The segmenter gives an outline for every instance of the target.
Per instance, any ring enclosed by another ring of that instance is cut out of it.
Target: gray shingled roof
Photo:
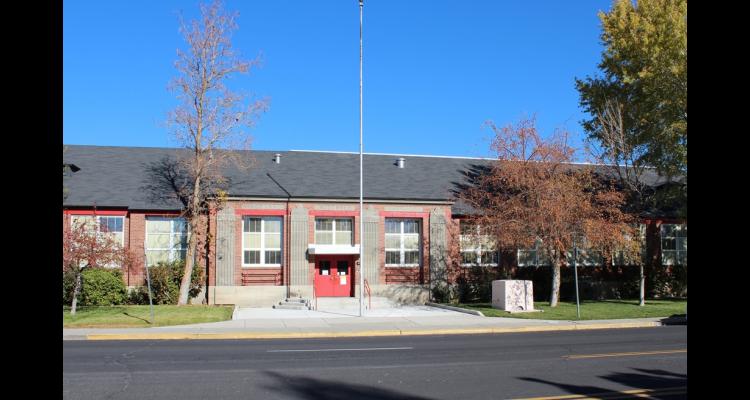
[[[187,152],[183,149],[163,148],[66,145],[63,162],[77,165],[81,170],[63,178],[69,193],[63,206],[126,207],[132,209],[166,210],[179,208],[179,203],[156,201],[146,188],[149,184],[148,168],[166,157],[174,159]],[[243,171],[231,167],[224,173],[231,181],[229,195],[236,196],[287,198],[286,193],[268,177],[268,173],[295,198],[316,198],[359,199],[359,155],[355,153],[292,151],[253,151],[241,152],[246,160],[254,159],[252,167]],[[453,192],[466,182],[466,172],[491,165],[492,160],[431,156],[406,156],[406,167],[400,170],[396,165],[397,155],[364,154],[364,195],[366,199],[454,201]],[[463,204],[456,203],[454,213],[461,214],[470,211]],[[281,164],[273,163],[275,153],[281,153]],[[659,177],[654,174],[653,179],[656,183]]]

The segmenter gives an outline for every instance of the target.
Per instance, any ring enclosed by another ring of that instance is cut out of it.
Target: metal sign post
[[[364,240],[363,203],[363,146],[362,123],[362,61],[363,57],[362,42],[362,27],[363,5],[363,0],[359,0],[360,20],[360,83],[359,81],[360,91],[359,107],[360,115],[359,121],[360,151],[360,197],[359,201],[360,215],[360,243],[359,256],[360,266],[359,277],[360,289],[359,316],[363,317],[364,295],[364,262],[363,258]]]
[[[577,311],[577,319],[580,319],[580,313],[579,290],[578,286],[577,267],[577,247],[575,241],[574,242],[574,251],[573,264],[575,280],[576,301]]]

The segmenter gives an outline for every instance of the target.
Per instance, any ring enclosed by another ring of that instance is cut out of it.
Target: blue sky
[[[545,134],[561,127],[570,131],[577,146],[584,136],[579,121],[585,117],[579,107],[573,78],[595,74],[601,51],[598,10],[609,10],[611,1],[546,1],[444,0],[422,1],[366,0],[364,15],[364,140],[365,152],[448,155],[478,157],[492,156],[489,147],[491,131],[482,125],[489,119],[502,126],[536,113],[538,127]],[[251,132],[254,148],[264,150],[308,149],[313,150],[358,151],[359,13],[357,0],[275,1],[227,0],[226,8],[240,12],[233,44],[246,59],[262,54],[264,64],[247,75],[231,79],[230,87],[270,99],[270,108]],[[198,15],[198,1],[102,1],[66,0],[63,4],[63,93],[64,143],[75,144],[176,147],[165,126],[166,113],[178,103],[166,86],[175,74],[176,49],[185,45],[178,31],[178,11],[188,19]]]

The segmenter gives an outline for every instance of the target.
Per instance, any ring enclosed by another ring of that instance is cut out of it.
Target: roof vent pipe
[[[274,161],[276,164],[280,164],[281,156],[281,154],[280,153],[276,153],[274,157]]]
[[[405,166],[405,158],[401,157],[397,159],[397,164],[398,168],[404,168]]]

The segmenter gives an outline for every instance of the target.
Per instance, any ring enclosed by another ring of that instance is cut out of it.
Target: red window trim
[[[349,211],[327,210],[311,210],[308,212],[309,216],[316,217],[355,217],[359,216],[359,211]]]
[[[236,209],[235,212],[236,215],[247,216],[283,216],[287,215],[285,210],[271,210],[263,209],[259,210],[253,209]]]
[[[66,215],[89,215],[112,216],[127,216],[128,211],[113,210],[96,210],[98,211],[90,210],[65,210],[64,213]]]

